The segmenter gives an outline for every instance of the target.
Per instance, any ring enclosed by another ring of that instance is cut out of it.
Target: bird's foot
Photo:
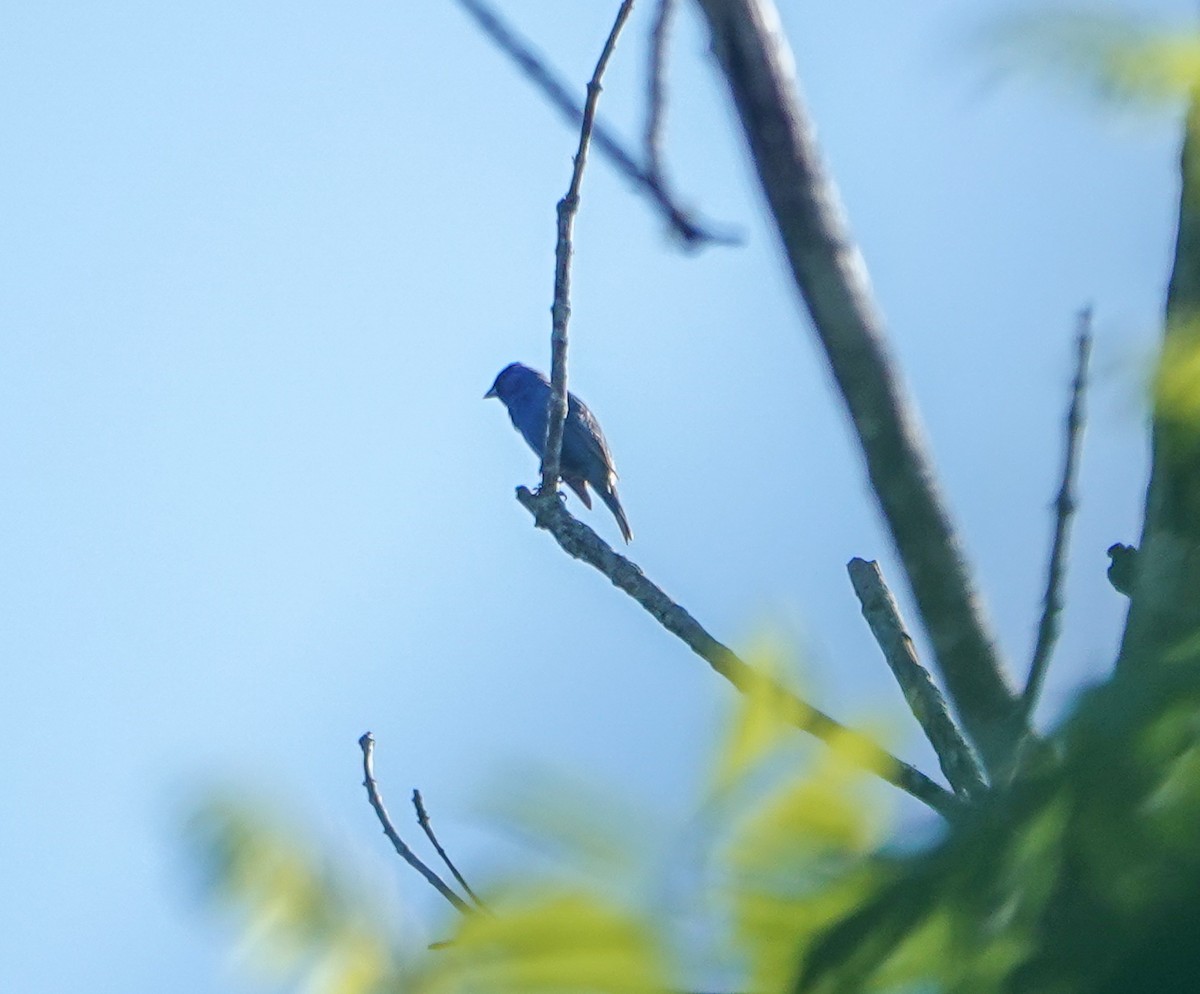
[[[533,490],[534,498],[543,499],[546,493],[544,485],[540,485]],[[565,504],[565,493],[556,485],[551,491],[559,500]]]

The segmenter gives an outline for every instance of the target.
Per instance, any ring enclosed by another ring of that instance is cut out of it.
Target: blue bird
[[[598,422],[587,406],[572,393],[568,393],[568,410],[564,426],[560,463],[561,478],[579,497],[589,510],[593,505],[586,485],[591,485],[613,514],[626,542],[632,540],[632,534],[616,491],[617,476],[610,451]],[[485,398],[498,398],[506,407],[514,426],[537,455],[542,459],[548,418],[547,407],[552,385],[543,374],[520,363],[511,363],[499,373]]]

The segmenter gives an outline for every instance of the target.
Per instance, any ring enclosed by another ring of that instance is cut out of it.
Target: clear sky
[[[179,823],[188,803],[212,783],[233,784],[283,808],[308,833],[357,862],[418,928],[436,929],[442,910],[388,854],[361,791],[356,738],[368,728],[379,738],[378,772],[396,807],[419,785],[448,841],[475,866],[497,851],[481,801],[505,790],[513,771],[547,764],[630,797],[671,831],[686,820],[730,691],[600,575],[566,558],[513,499],[514,486],[535,481],[536,462],[485,389],[509,360],[547,366],[555,202],[566,189],[575,136],[450,2],[116,3],[6,4],[0,19],[0,991],[19,993],[256,990],[231,961],[230,923],[199,902]],[[1115,115],[1048,84],[992,85],[987,54],[967,42],[997,3],[782,2],[800,75],[930,438],[948,496],[1015,673],[1025,674],[1041,595],[1077,309],[1095,303],[1098,336],[1064,639],[1049,680],[1043,722],[1111,661],[1124,603],[1103,578],[1109,543],[1136,540],[1145,464],[1143,387],[1171,253],[1178,139],[1171,116]],[[571,384],[600,416],[617,461],[637,562],[720,639],[742,648],[767,631],[795,646],[812,698],[838,716],[891,729],[890,746],[933,770],[860,616],[843,568],[849,557],[879,558],[899,590],[900,575],[747,167],[747,158],[693,12],[686,4],[672,48],[667,165],[684,200],[745,235],[742,247],[684,254],[605,162],[592,160],[577,229]],[[508,0],[503,9],[582,90],[615,5]],[[641,133],[648,4],[641,6],[609,72],[601,112],[631,142]],[[1160,0],[1140,8],[1182,20],[1192,4]],[[584,517],[611,542],[620,538],[603,508]]]

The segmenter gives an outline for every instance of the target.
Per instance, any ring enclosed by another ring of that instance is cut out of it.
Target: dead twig
[[[864,615],[902,691],[910,709],[937,754],[942,771],[957,793],[969,799],[983,793],[987,785],[976,754],[951,717],[947,703],[928,672],[920,663],[911,637],[905,627],[897,606],[876,562],[854,557],[846,566]]]
[[[395,849],[397,854],[425,878],[427,882],[459,911],[464,914],[475,913],[476,909],[467,903],[457,894],[405,844],[396,831],[381,797],[373,772],[373,755],[375,742],[372,733],[366,732],[358,739],[363,755],[364,785],[367,791],[369,801],[383,827],[384,833]]]
[[[652,179],[665,189],[666,184],[662,161],[662,135],[664,127],[666,102],[665,95],[665,74],[667,47],[669,37],[671,18],[674,12],[675,0],[659,0],[651,36],[648,76],[647,113],[644,139],[646,169]]]
[[[581,182],[594,126],[597,103],[602,89],[601,79],[615,48],[617,40],[632,10],[634,0],[623,0],[588,85],[579,141],[568,191],[557,205],[557,232],[551,346],[552,351],[551,390],[548,402],[547,432],[543,452],[541,494],[548,500],[556,501],[562,441],[567,409],[567,331],[570,315],[570,283],[574,220],[579,207]]]
[[[1047,581],[1040,621],[1029,674],[1022,697],[1022,703],[1028,720],[1038,701],[1053,650],[1059,635],[1069,527],[1076,507],[1073,492],[1084,423],[1084,402],[1087,368],[1092,342],[1092,311],[1089,305],[1079,313],[1076,349],[1076,364],[1065,428],[1065,452],[1060,487],[1054,503],[1055,522],[1047,573]]]
[[[594,142],[597,148],[657,207],[677,236],[689,247],[699,248],[709,244],[738,245],[741,239],[729,233],[720,233],[701,223],[675,202],[655,176],[636,162],[634,158],[604,125],[598,122],[594,127]],[[580,125],[583,115],[583,109],[561,78],[549,68],[529,44],[504,22],[492,8],[482,0],[458,0],[459,5],[469,14],[500,50],[515,62],[529,80],[540,89],[550,104],[556,108],[574,125]]]
[[[441,858],[456,880],[476,905],[482,909],[486,909],[486,905],[473,890],[451,860],[434,833],[419,790],[414,788],[412,796],[412,802],[416,812],[418,823]]]

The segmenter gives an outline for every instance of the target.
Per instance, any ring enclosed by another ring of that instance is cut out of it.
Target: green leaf
[[[395,985],[399,962],[384,927],[386,919],[362,889],[324,864],[314,851],[300,842],[291,827],[267,816],[260,805],[223,793],[213,795],[197,807],[188,822],[187,837],[207,873],[208,890],[215,899],[241,910],[245,918],[240,948],[251,961],[271,975],[282,978],[302,978],[310,994],[369,994]]]
[[[449,945],[440,951],[414,983],[419,994],[455,994],[478,991],[490,994],[559,994],[605,992],[609,994],[660,994],[668,988],[665,959],[654,928],[647,919],[630,910],[583,891],[535,890],[489,901],[493,913],[465,916]]]

